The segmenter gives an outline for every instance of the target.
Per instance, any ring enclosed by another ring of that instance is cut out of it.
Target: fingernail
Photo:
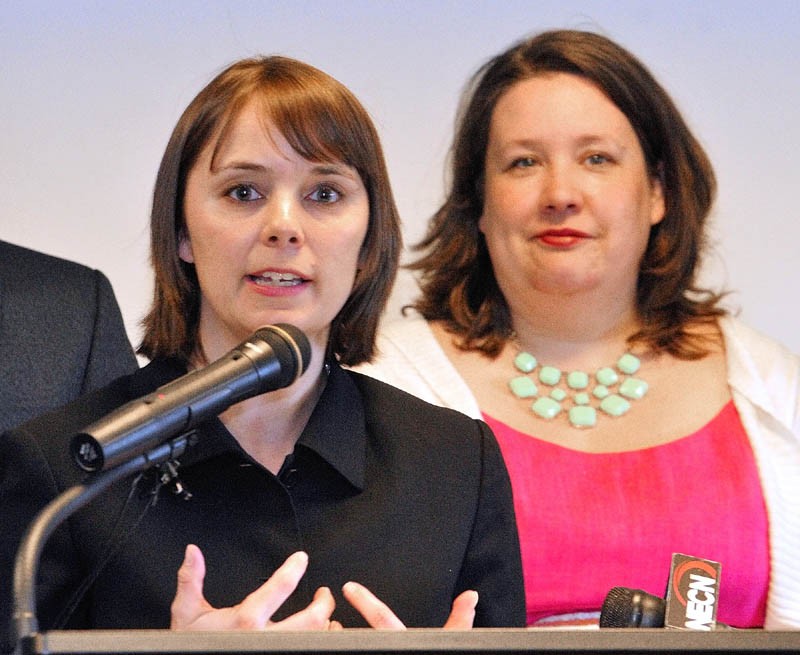
[[[185,565],[190,566],[193,564],[192,549],[192,544],[187,544],[185,551],[183,563]]]
[[[297,569],[307,569],[309,558],[308,553],[301,551],[297,551],[290,556],[286,561],[291,566]]]

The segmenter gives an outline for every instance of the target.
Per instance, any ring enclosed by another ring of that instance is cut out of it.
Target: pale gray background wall
[[[0,238],[98,267],[110,277],[118,296],[132,341],[140,339],[138,323],[150,300],[151,278],[147,261],[147,223],[153,180],[170,131],[187,102],[223,66],[246,55],[279,53],[305,60],[339,78],[357,94],[373,116],[381,134],[408,242],[416,240],[442,197],[443,170],[457,99],[467,77],[485,60],[524,35],[547,28],[564,27],[598,30],[628,47],[648,65],[676,99],[716,165],[720,189],[713,225],[714,248],[704,278],[737,291],[728,302],[754,325],[800,352],[798,299],[800,224],[797,207],[800,155],[800,83],[800,1],[784,0],[650,3],[630,0],[516,0],[484,2],[421,0],[391,1],[195,2],[144,1],[138,2],[56,2],[1,0],[0,5]],[[411,280],[403,276],[391,305],[392,311],[414,294]]]

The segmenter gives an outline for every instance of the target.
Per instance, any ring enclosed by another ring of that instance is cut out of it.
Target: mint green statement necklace
[[[512,392],[516,397],[525,399],[536,398],[530,407],[536,415],[547,420],[555,419],[565,408],[571,426],[578,428],[588,428],[596,426],[599,409],[608,416],[620,417],[632,407],[630,401],[640,399],[647,393],[648,385],[645,381],[632,376],[640,369],[641,361],[629,352],[621,356],[614,367],[603,367],[592,376],[582,371],[572,371],[564,375],[560,369],[550,366],[540,366],[536,358],[528,352],[521,352],[515,358],[514,365],[523,375],[512,378],[509,383]],[[530,376],[536,372],[536,381]]]

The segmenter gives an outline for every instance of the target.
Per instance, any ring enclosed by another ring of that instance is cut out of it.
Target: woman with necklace
[[[420,273],[421,296],[401,321],[387,324],[378,343],[381,358],[361,369],[426,399],[486,419],[496,434],[512,478],[525,581],[529,625],[595,623],[605,594],[614,586],[628,586],[662,596],[673,551],[722,562],[719,620],[740,627],[800,626],[800,565],[792,552],[800,535],[800,363],[795,355],[731,318],[719,303],[721,296],[696,286],[695,277],[716,186],[711,164],[669,97],[640,62],[621,47],[596,33],[554,30],[521,42],[487,62],[476,74],[463,101],[453,144],[451,190],[418,248],[425,254],[410,267]]]

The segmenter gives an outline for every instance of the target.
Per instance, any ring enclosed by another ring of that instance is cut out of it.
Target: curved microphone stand
[[[64,491],[39,512],[24,534],[16,555],[13,582],[13,624],[16,647],[16,652],[20,652],[23,642],[40,632],[36,615],[36,584],[39,562],[45,543],[58,526],[115,482],[134,473],[169,462],[180,456],[193,441],[194,430],[166,442],[141,455],[90,477],[85,483],[74,486]]]

